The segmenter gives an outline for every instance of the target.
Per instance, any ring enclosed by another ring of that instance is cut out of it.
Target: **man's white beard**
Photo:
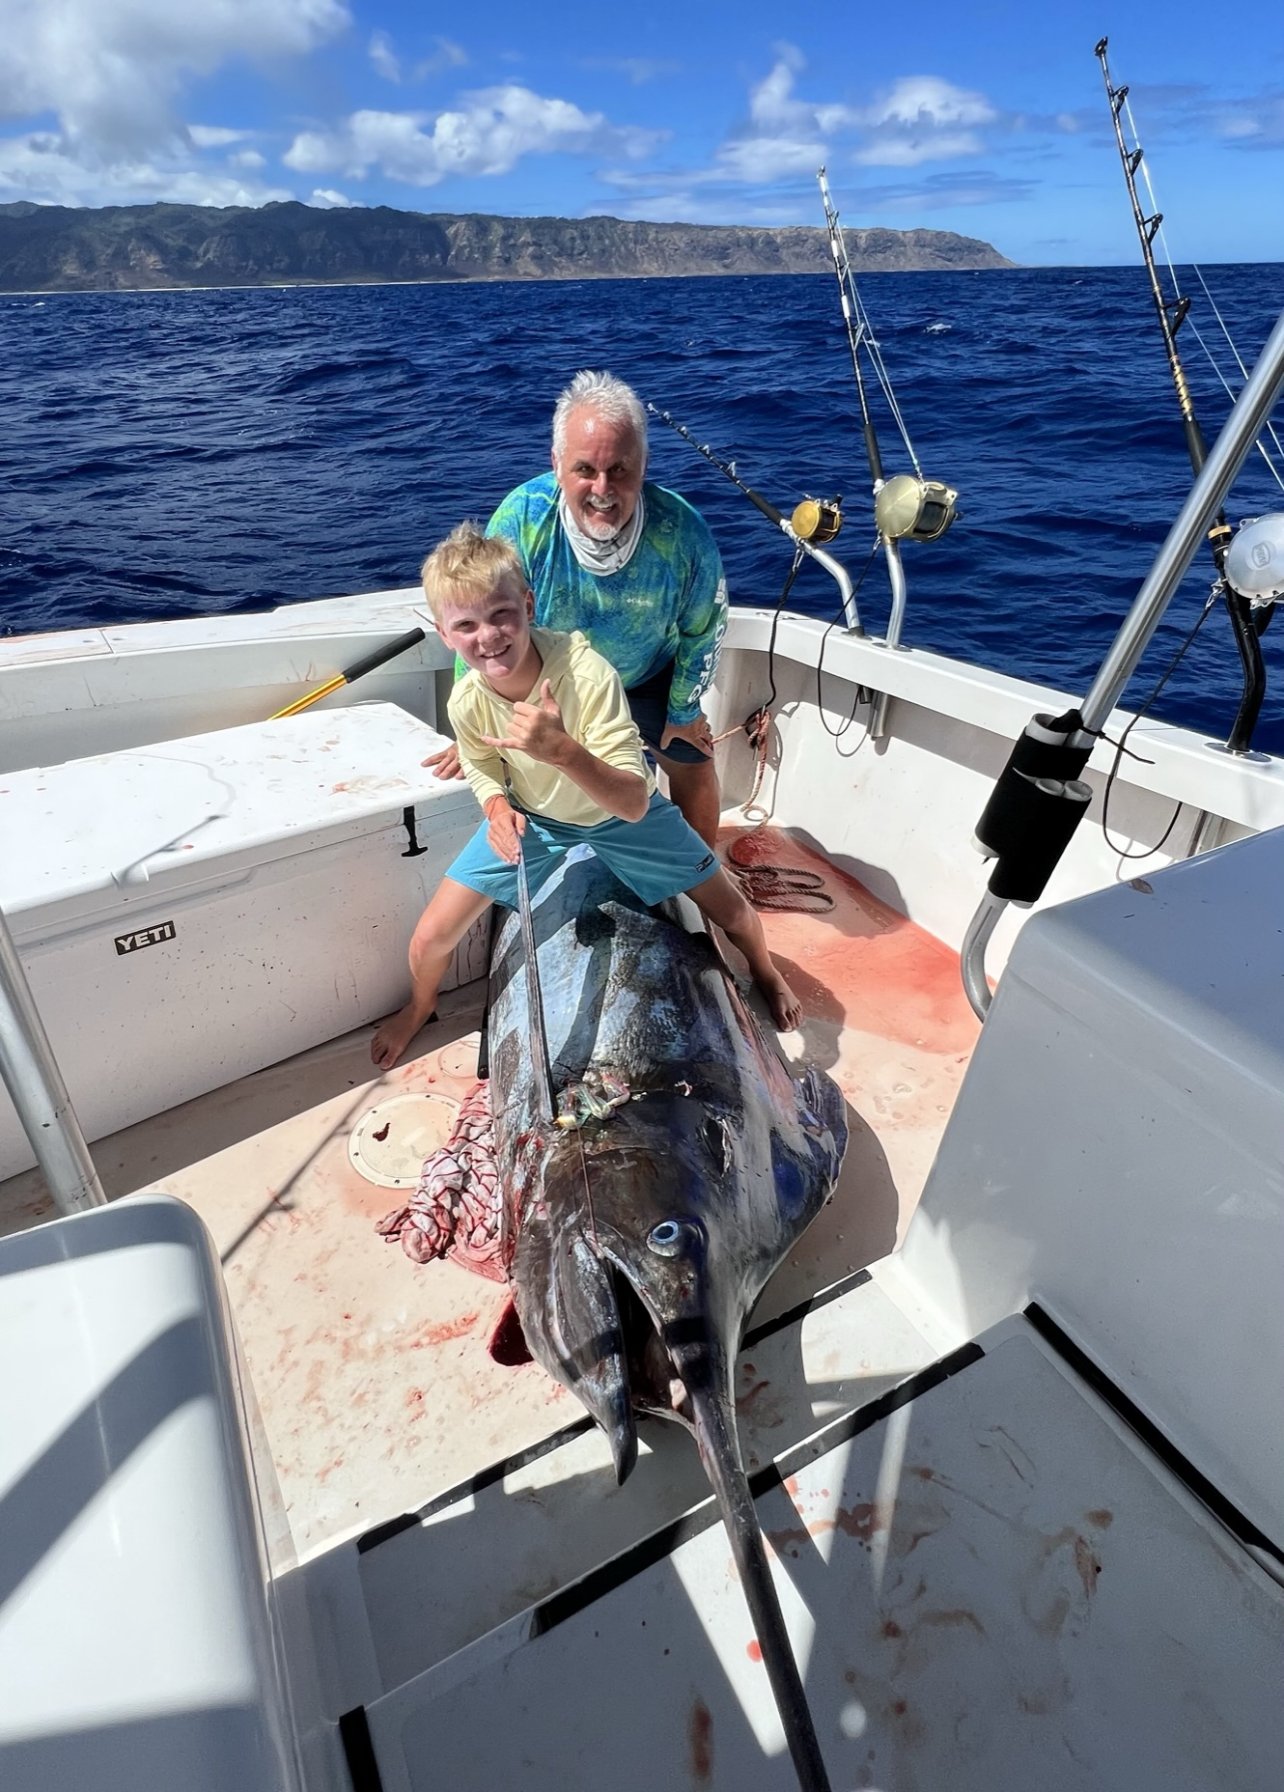
[[[563,492],[559,497],[559,516],[574,557],[583,568],[598,575],[608,575],[623,568],[631,558],[641,538],[645,522],[645,495],[640,492],[632,515],[624,526],[602,526],[599,513],[599,527],[589,527],[592,511],[573,512]]]
[[[582,528],[596,539],[605,541],[610,540],[628,525],[616,521],[586,501],[582,515]]]

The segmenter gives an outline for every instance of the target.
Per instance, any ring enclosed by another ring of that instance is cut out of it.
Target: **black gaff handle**
[[[426,630],[417,627],[371,653],[344,670],[342,676],[345,682],[350,684],[426,639]]]

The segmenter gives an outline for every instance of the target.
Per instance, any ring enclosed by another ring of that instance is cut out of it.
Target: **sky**
[[[845,225],[943,229],[985,239],[1017,263],[1101,265],[1134,262],[1139,254],[1093,43],[1108,32],[1113,80],[1131,85],[1130,103],[1172,255],[1179,261],[1284,261],[1284,9],[1277,0],[1235,0],[1229,8],[1186,0],[1055,0],[961,7],[956,0],[803,9],[748,0],[649,0],[636,7],[487,0],[444,8],[425,0],[0,0],[0,200],[96,206],[171,201],[227,207],[295,198],[315,207],[388,205],[408,210],[776,225],[823,223],[814,171],[823,162]]]

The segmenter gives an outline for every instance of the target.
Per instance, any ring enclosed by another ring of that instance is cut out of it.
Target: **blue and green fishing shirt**
[[[678,494],[648,481],[643,488],[645,510],[643,534],[627,564],[611,574],[594,574],[579,565],[559,519],[559,487],[551,470],[517,488],[502,501],[487,525],[487,534],[505,537],[516,548],[535,596],[535,622],[544,628],[583,632],[596,650],[616,668],[626,689],[639,685],[672,660],[674,666],[668,706],[669,721],[681,724],[693,720],[713,679],[727,623],[726,585],[720,558],[709,529],[697,511]]]

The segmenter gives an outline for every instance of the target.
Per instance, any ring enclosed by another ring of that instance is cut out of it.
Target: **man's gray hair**
[[[567,423],[572,412],[581,407],[590,408],[608,422],[627,425],[632,429],[645,461],[647,453],[647,422],[645,410],[634,389],[609,372],[580,370],[558,397],[553,416],[552,443],[554,460],[559,462],[565,449]]]

